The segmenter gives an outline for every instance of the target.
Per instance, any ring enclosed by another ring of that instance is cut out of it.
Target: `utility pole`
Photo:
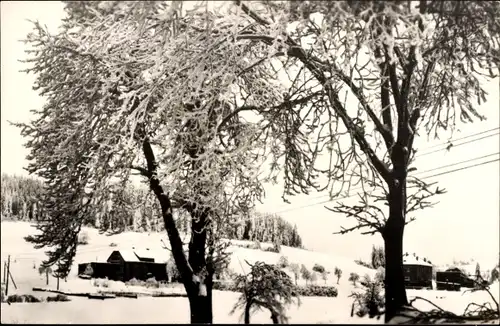
[[[4,260],[4,264],[3,268],[4,266],[3,273],[3,279],[2,283],[5,284],[6,280],[7,266],[7,264]]]
[[[10,272],[10,255],[8,255],[7,269],[7,273],[5,279],[6,277],[5,285],[6,283],[5,295],[7,298],[8,292],[9,278],[8,276]]]
[[[11,272],[9,270],[8,277],[10,276],[10,278],[16,290],[17,290],[17,286],[14,280]]]

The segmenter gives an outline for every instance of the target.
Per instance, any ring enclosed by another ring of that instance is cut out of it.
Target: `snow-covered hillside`
[[[241,245],[252,244],[252,242],[231,240],[232,245],[227,250],[232,253],[229,268],[236,273],[244,273],[248,272],[248,266],[244,261],[250,262],[263,261],[269,263],[277,263],[281,256],[285,256],[290,263],[304,264],[310,271],[315,264],[323,265],[330,273],[326,283],[334,285],[337,281],[333,274],[335,267],[341,268],[344,276],[340,279],[339,286],[350,283],[346,280],[352,271],[362,276],[366,274],[373,276],[376,271],[358,265],[353,261],[345,258],[307,250],[282,246],[280,253],[271,252],[240,247]],[[77,269],[77,264],[94,261],[105,261],[114,250],[135,248],[142,251],[147,251],[158,262],[166,262],[170,256],[169,250],[164,248],[165,243],[168,247],[168,238],[165,233],[143,233],[127,232],[110,236],[100,234],[96,229],[86,228],[82,230],[88,234],[88,245],[79,245],[70,277],[76,277]],[[13,272],[17,269],[27,269],[37,274],[37,270],[33,270],[33,265],[39,266],[40,262],[45,258],[43,249],[35,250],[31,244],[24,241],[23,237],[37,232],[32,224],[24,222],[2,222],[1,253],[2,260],[6,260],[8,255],[11,255]],[[265,248],[272,245],[263,243],[261,247]],[[318,284],[325,284],[322,279]]]
[[[164,298],[142,297],[135,299],[118,298],[111,300],[98,301],[74,297],[71,302],[43,303],[31,304],[27,303],[1,304],[1,323],[189,323],[189,305],[186,298]],[[247,262],[263,261],[275,264],[282,256],[286,256],[289,263],[304,264],[310,271],[315,264],[323,265],[330,274],[326,281],[319,279],[316,284],[334,285],[338,290],[338,298],[316,297],[303,297],[301,307],[291,306],[288,311],[291,323],[382,323],[383,319],[377,320],[350,316],[352,300],[349,296],[355,288],[348,280],[349,274],[354,272],[362,276],[367,274],[373,276],[377,271],[355,264],[352,260],[323,253],[283,246],[280,253],[240,247],[250,243],[243,241],[231,241],[232,245],[227,249],[232,253],[229,267],[233,272],[242,273],[248,270]],[[67,282],[60,281],[61,290],[76,291],[97,291],[92,281],[79,279],[77,275],[77,264],[92,261],[105,261],[113,250],[124,248],[148,249],[157,261],[165,261],[169,259],[170,253],[162,247],[169,242],[165,234],[128,232],[111,236],[99,234],[97,230],[85,228],[90,243],[79,246],[73,268]],[[43,295],[31,291],[33,287],[45,287],[45,275],[38,274],[38,267],[44,258],[44,249],[36,250],[23,239],[26,235],[36,233],[35,228],[27,222],[1,222],[1,258],[3,262],[11,255],[11,270],[17,289],[9,285],[9,293]],[[491,300],[483,293],[464,294],[457,292],[418,290],[408,290],[409,299],[418,296],[431,300],[456,313],[462,313],[469,302],[485,302]],[[226,291],[214,291],[214,323],[241,323],[240,313],[228,314],[240,294]],[[252,319],[252,323],[271,323],[268,312],[259,312]],[[122,282],[109,282],[109,289],[125,291],[126,287]],[[344,272],[338,285],[333,272],[336,266]],[[162,291],[184,291],[182,286],[170,286]],[[423,303],[416,307],[424,310],[433,308]],[[50,287],[55,287],[55,279],[50,277]],[[271,244],[262,244],[263,249]]]

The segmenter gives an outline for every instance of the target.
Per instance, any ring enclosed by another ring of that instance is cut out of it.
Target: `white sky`
[[[405,231],[404,250],[418,253],[436,263],[446,263],[456,259],[474,259],[487,262],[497,261],[499,253],[499,162],[493,163],[433,178],[441,188],[446,188],[449,192],[439,197],[440,202],[436,207],[417,212],[417,220],[409,225]],[[32,89],[34,78],[18,71],[25,67],[16,60],[24,58],[24,45],[19,42],[31,29],[31,24],[24,19],[38,20],[52,31],[56,30],[63,15],[63,4],[55,1],[41,2],[25,2],[1,1],[1,173],[28,175],[23,169],[26,164],[25,157],[27,153],[18,129],[9,125],[7,121],[29,121],[31,114],[28,110],[41,108],[42,100]],[[279,214],[297,225],[304,242],[308,248],[350,257],[367,259],[372,245],[382,243],[380,235],[364,236],[355,233],[346,235],[332,235],[347,218],[337,215],[323,208],[323,204],[301,208],[327,199],[320,194],[296,197],[289,206],[281,201],[282,188],[270,186],[266,188],[267,197],[263,205],[259,205],[259,211],[278,212],[289,210]],[[454,148],[450,152],[442,151],[421,157],[416,164],[419,171],[429,170],[436,167],[499,152],[499,135]],[[488,120],[460,127],[461,131],[454,134],[454,139],[499,127],[500,100],[499,95],[499,79],[484,85],[488,93],[488,102],[480,108],[482,114],[486,115]],[[427,142],[426,138],[416,139],[416,145],[423,153],[426,148],[445,142],[446,136],[440,140]],[[441,170],[430,172],[429,175],[464,166],[460,165]],[[497,155],[481,160],[486,161],[498,158]]]

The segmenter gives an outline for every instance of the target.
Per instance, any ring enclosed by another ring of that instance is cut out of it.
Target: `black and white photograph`
[[[1,324],[500,324],[500,1],[380,1],[230,0],[226,1],[0,1],[1,144],[0,268]]]

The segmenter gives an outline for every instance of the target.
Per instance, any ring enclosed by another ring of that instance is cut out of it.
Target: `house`
[[[414,254],[408,254],[408,253],[403,256],[403,266],[405,281],[405,288],[427,288],[432,289],[432,276],[433,266],[427,259],[418,256]]]
[[[474,287],[474,282],[471,278],[467,276],[467,273],[463,270],[457,267],[448,268],[446,271],[441,271],[436,273],[436,278],[437,290],[452,290],[459,291],[461,287],[465,287],[470,288]]]
[[[80,275],[90,273],[92,278],[107,278],[111,280],[124,281],[128,281],[134,278],[138,280],[146,280],[153,277],[158,281],[165,281],[168,279],[167,274],[166,263],[157,263],[148,250],[139,250],[134,248],[131,250],[115,250],[111,253],[106,262],[95,262],[79,264],[78,273]]]

